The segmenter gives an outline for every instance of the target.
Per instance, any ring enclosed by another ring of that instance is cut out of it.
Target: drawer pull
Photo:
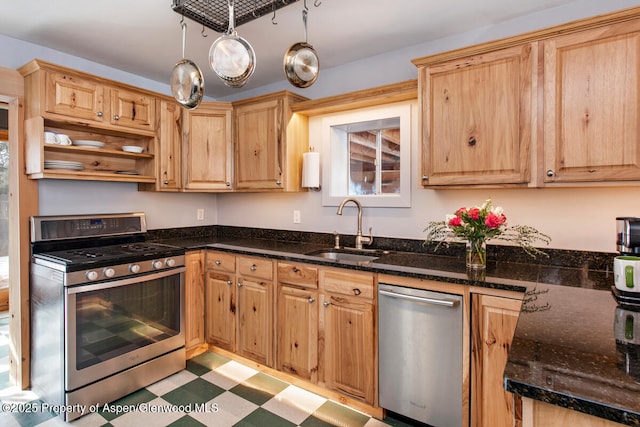
[[[294,273],[298,273],[300,270],[296,267],[294,266],[292,269],[292,270]]]
[[[360,289],[359,288],[355,288],[354,287],[353,292],[355,296],[359,296],[362,293]]]
[[[331,302],[325,301],[323,304],[324,307],[329,307],[330,303]]]
[[[308,298],[309,303],[313,303],[315,302],[315,298],[311,297]]]
[[[215,264],[218,266],[222,265],[221,264],[221,261],[219,260],[215,260]]]
[[[250,271],[255,272],[257,268],[255,264],[254,264],[250,267]]]
[[[101,117],[103,116],[103,112],[102,111],[98,111],[96,114],[97,117]]]
[[[113,116],[114,120],[118,121],[120,118],[120,116],[116,114],[116,115]]]
[[[227,283],[227,285],[231,286],[233,283],[231,280],[229,280],[225,283]]]

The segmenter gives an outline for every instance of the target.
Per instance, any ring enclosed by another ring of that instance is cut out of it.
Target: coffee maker
[[[640,256],[640,217],[616,217],[616,249],[623,255]]]

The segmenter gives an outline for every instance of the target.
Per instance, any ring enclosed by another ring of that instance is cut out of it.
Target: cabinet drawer
[[[214,270],[227,272],[231,273],[235,273],[235,262],[236,258],[235,255],[228,253],[216,252],[208,251],[206,257],[206,270]]]
[[[258,258],[237,257],[238,273],[244,276],[249,276],[269,280],[273,280],[273,263],[271,260]]]
[[[321,281],[322,287],[325,291],[364,298],[373,299],[374,293],[374,282],[373,275],[368,273],[363,273],[345,272],[333,270],[321,270]]]
[[[316,268],[298,264],[294,264],[282,262],[279,262],[277,272],[279,282],[312,288],[318,288],[318,269]]]

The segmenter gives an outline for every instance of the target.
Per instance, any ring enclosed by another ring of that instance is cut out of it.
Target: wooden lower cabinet
[[[522,294],[514,293],[513,298],[476,294],[472,295],[472,367],[471,425],[491,427],[512,426],[518,424],[521,413],[521,403],[520,398],[504,390],[503,379],[503,374],[516,325],[520,311]]]
[[[277,369],[310,381],[316,384],[318,377],[318,291],[316,290],[284,285],[280,287],[277,302]]]
[[[185,346],[188,356],[197,355],[199,348],[205,344],[204,287],[204,253],[201,251],[191,251],[185,253],[185,263],[186,267],[185,280]]]
[[[523,408],[523,418],[522,427],[564,427],[569,426],[592,427],[620,427],[623,425],[615,422],[558,406],[540,401],[527,398],[522,398]]]
[[[314,383],[318,381],[318,269],[314,266],[279,261],[277,270],[278,284],[276,331],[276,368],[281,371],[296,376]]]
[[[272,304],[273,300],[272,293],[273,283],[247,278],[238,278],[237,303],[236,353],[267,366],[273,366],[272,346],[273,338]]]
[[[206,336],[207,343],[238,354],[266,366],[273,366],[273,261],[262,258],[239,256],[222,252],[208,251],[205,276],[206,296],[206,315],[207,319]]]
[[[205,274],[206,314],[206,342],[230,351],[235,351],[236,309],[235,275],[208,269]]]
[[[373,274],[330,269],[320,271],[320,297],[322,306],[320,317],[320,353],[322,362],[322,382],[325,387],[338,391],[372,405],[376,403],[377,365],[377,350],[374,296],[374,283]]]

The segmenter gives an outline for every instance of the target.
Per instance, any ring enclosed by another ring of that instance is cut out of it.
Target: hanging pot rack
[[[179,14],[212,29],[217,32],[222,33],[228,32],[229,24],[229,12],[227,0],[173,0],[172,9]],[[262,16],[272,13],[279,9],[297,2],[298,0],[236,0],[234,5],[235,21],[236,27],[249,22]]]

